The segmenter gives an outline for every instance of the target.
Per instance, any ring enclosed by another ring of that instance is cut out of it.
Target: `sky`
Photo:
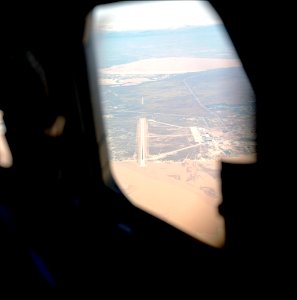
[[[191,1],[179,0],[181,1],[124,1],[120,3],[115,3],[100,5],[97,6],[94,12],[97,23],[97,28],[101,30],[112,31],[150,30],[169,29],[180,28],[188,26],[205,26],[223,23],[210,4],[206,1],[193,0]]]

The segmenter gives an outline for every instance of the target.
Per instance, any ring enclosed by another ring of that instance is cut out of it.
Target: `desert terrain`
[[[221,202],[220,183],[219,178],[220,166],[219,162],[211,161],[203,161],[199,162],[191,160],[181,162],[147,162],[145,167],[141,167],[134,161],[116,161],[112,162],[112,172],[116,181],[128,199],[136,206],[146,211],[194,237],[215,247],[222,247],[225,239],[225,234],[224,219],[218,212],[218,206]]]
[[[172,74],[204,71],[213,69],[234,67],[240,65],[239,60],[235,59],[204,58],[178,57],[167,57],[165,58],[157,58],[145,59],[121,65],[111,66],[113,67],[105,68],[101,69],[101,72],[107,74]]]
[[[160,78],[154,77],[157,75],[167,75],[187,73],[207,71],[214,69],[237,67],[241,65],[238,59],[203,58],[196,57],[167,57],[163,58],[153,58],[140,60],[129,63],[117,65],[107,68],[99,68],[99,82],[103,85],[126,84],[138,84],[149,81],[153,81]]]

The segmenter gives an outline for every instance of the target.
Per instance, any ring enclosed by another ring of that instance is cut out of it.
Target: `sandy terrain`
[[[220,247],[224,244],[225,235],[224,220],[219,214],[217,209],[221,200],[219,176],[219,164],[212,161],[198,163],[193,161],[181,162],[150,162],[144,167],[139,167],[136,162],[130,161],[125,161],[121,162],[113,162],[112,167],[112,174],[124,193],[131,201],[134,205],[158,217],[192,236],[213,246]]]
[[[108,68],[103,68],[99,70],[103,74],[133,75],[140,74],[172,74],[204,71],[213,69],[233,67],[240,66],[240,61],[236,59],[229,59],[207,58],[176,57],[169,57],[165,58],[159,58],[145,59],[125,64],[113,66]]]
[[[221,202],[220,181],[219,177],[220,167],[219,162],[209,161],[161,162],[147,162],[145,167],[141,167],[134,161],[123,161],[121,162],[112,162],[112,172],[115,179],[128,199],[136,206],[154,215],[194,237],[211,245],[217,247],[223,246],[225,239],[225,226],[223,217],[218,212],[218,206]],[[119,83],[124,84],[138,83],[152,78],[156,74],[172,74],[204,71],[214,69],[240,66],[240,61],[235,59],[221,59],[178,57],[169,57],[167,58],[159,58],[147,59],[103,69],[100,69],[102,80],[106,79],[105,84]],[[224,160],[230,162],[230,158]],[[219,131],[215,133],[219,136]],[[239,162],[235,158],[234,162]]]

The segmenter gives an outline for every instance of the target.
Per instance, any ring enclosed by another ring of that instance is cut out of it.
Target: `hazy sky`
[[[140,30],[167,29],[172,28],[178,28],[188,26],[200,26],[211,25],[221,23],[221,20],[212,7],[207,1],[185,1],[181,0],[179,1],[124,1],[121,3],[116,3],[100,5],[95,9],[95,17],[97,21],[97,28],[102,30],[117,31]]]

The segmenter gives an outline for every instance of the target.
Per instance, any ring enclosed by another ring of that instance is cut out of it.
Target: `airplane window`
[[[110,4],[98,5],[90,15],[85,37],[91,76],[94,99],[94,116],[97,120],[102,113],[105,132],[112,176],[128,199],[136,206],[167,222],[190,235],[215,247],[223,247],[225,238],[224,218],[218,213],[218,206],[221,202],[220,185],[220,161],[234,161],[240,163],[248,163],[256,161],[255,128],[255,98],[250,84],[239,59],[221,20],[212,7],[207,1],[126,1]]]

